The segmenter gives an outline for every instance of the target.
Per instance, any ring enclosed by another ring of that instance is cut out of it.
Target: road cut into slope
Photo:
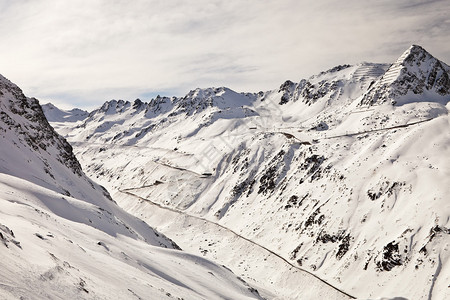
[[[129,188],[120,190],[115,197],[126,210],[141,218],[162,232],[171,236],[184,250],[199,252],[206,257],[231,268],[253,286],[255,286],[262,295],[270,299],[318,299],[356,299],[350,295],[313,274],[294,265],[280,255],[264,246],[257,243],[226,227],[213,221],[181,211],[175,208],[165,206],[134,194],[132,190],[140,188]],[[142,209],[143,205],[153,207],[150,209]],[[270,272],[276,268],[277,272]]]

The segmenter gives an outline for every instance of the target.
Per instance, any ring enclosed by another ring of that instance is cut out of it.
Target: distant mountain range
[[[111,100],[90,113],[79,110],[63,111],[50,104],[43,105],[44,118],[37,100],[25,97],[18,88],[2,77],[1,83],[2,153],[0,167],[5,209],[0,210],[5,229],[23,228],[24,242],[37,244],[48,261],[45,267],[53,266],[52,276],[60,281],[43,280],[46,293],[53,296],[50,291],[56,282],[107,297],[107,288],[99,289],[95,282],[114,286],[113,292],[145,299],[149,290],[167,298],[204,299],[220,298],[345,299],[353,297],[364,299],[403,297],[409,299],[450,299],[450,251],[450,116],[450,67],[414,44],[392,64],[363,63],[355,65],[341,65],[298,82],[286,81],[278,89],[256,93],[238,93],[226,87],[195,89],[183,97],[157,97],[147,102]],[[64,267],[63,260],[73,265],[66,255],[66,240],[70,240],[89,253],[93,263],[110,262],[116,271],[124,269],[124,283],[119,283],[117,277],[102,276],[95,268],[86,269],[82,251],[74,249],[78,272]],[[16,271],[10,263],[2,274],[47,274],[34,268],[30,256],[17,249],[8,258],[20,257],[26,262]],[[24,211],[12,213],[19,202],[45,213],[30,210],[26,218],[40,221],[18,227]],[[4,230],[8,247],[21,240]],[[229,271],[199,257],[203,256],[230,269],[245,282],[239,280]],[[161,249],[158,245],[181,248],[197,256],[178,251]],[[21,295],[19,288],[1,287],[13,296]],[[140,250],[158,255],[139,256]],[[171,239],[166,238],[149,226],[156,228]],[[46,120],[65,138],[56,134]],[[47,232],[60,239],[59,244]],[[106,187],[108,192],[90,179]]]
[[[275,90],[257,93],[237,93],[225,87],[193,90],[183,97],[158,97],[148,102],[109,101],[77,123],[59,123],[62,115],[51,115],[44,105],[47,117],[75,148],[87,174],[107,187],[121,206],[159,228],[184,247],[226,264],[245,278],[270,281],[278,272],[268,275],[253,271],[223,251],[218,224],[283,257],[294,266],[313,273],[329,283],[356,297],[405,297],[413,299],[443,299],[448,297],[450,224],[450,172],[450,121],[448,116],[450,95],[450,68],[419,46],[413,45],[392,64],[363,63],[356,65],[341,65],[296,83],[288,80]],[[176,233],[195,221],[194,217],[205,219],[211,227],[206,243],[196,237],[197,230],[179,237]],[[300,292],[288,290],[289,284],[279,279],[273,293],[286,297],[300,297]],[[231,256],[245,261],[250,245],[240,240],[227,245],[238,248]],[[152,202],[160,206],[157,219],[151,212],[156,209]],[[182,216],[185,224],[176,224],[173,218]]]
[[[217,299],[228,297],[239,299],[263,299],[256,290],[229,270],[202,258],[182,251],[174,242],[152,228],[145,222],[121,209],[111,197],[107,190],[86,176],[72,150],[71,145],[50,126],[37,100],[26,97],[18,87],[0,75],[0,248],[2,260],[0,271],[0,299]],[[72,122],[84,114],[74,109],[67,114],[50,105],[46,105],[47,113],[54,111],[63,121]]]

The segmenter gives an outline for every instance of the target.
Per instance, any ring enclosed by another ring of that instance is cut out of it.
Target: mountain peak
[[[420,51],[422,52],[426,52],[428,53],[422,46],[414,44],[413,44],[407,49],[410,50],[412,52],[416,52]]]
[[[416,102],[418,98],[417,96],[427,94],[427,98],[441,102],[447,102],[450,95],[450,67],[445,64],[434,57],[422,47],[418,45],[412,45],[393,63],[380,79],[366,92],[359,104],[366,105],[372,105],[376,103],[383,103],[389,100],[393,103],[404,104],[412,101]]]
[[[398,59],[396,63],[400,63],[404,65],[413,65],[415,61],[416,63],[419,62],[427,60],[431,59],[436,60],[433,56],[422,47],[418,45],[411,45]]]
[[[48,103],[41,106],[44,113],[46,117],[49,122],[76,122],[85,119],[89,114],[88,112],[80,109],[76,108],[69,110],[64,110],[60,109],[51,103]]]

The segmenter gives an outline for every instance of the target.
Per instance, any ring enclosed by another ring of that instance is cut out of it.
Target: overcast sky
[[[350,0],[220,0],[0,0],[0,73],[21,87],[26,95],[38,98],[41,104],[51,102],[64,108],[76,107],[92,109],[111,99],[133,100],[137,98],[146,101],[158,94],[168,96],[182,96],[195,87],[226,86],[240,92],[254,92],[276,88],[287,79],[298,81],[339,64],[363,62],[392,62],[413,43],[421,45],[436,57],[450,65],[450,0],[376,0],[372,1]]]

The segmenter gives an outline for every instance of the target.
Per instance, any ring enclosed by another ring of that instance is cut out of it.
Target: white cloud
[[[99,106],[106,100],[113,98],[133,99],[140,96],[156,93],[182,95],[192,88],[224,85],[239,91],[255,91],[275,88],[286,79],[298,80],[338,64],[366,61],[392,62],[412,43],[420,44],[440,59],[450,63],[450,22],[447,16],[450,11],[450,1],[366,1],[350,0],[346,1],[242,0],[215,1],[211,0],[180,1],[144,0],[125,1],[77,0],[66,1],[50,0],[24,0],[0,1],[0,73],[17,83],[28,95],[37,97],[44,102],[48,100],[81,107]]]

